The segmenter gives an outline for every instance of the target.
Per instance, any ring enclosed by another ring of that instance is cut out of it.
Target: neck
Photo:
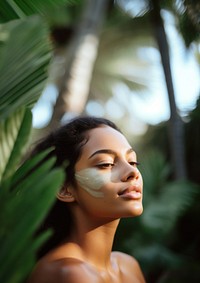
[[[78,221],[75,221],[74,229],[71,235],[71,243],[75,245],[79,251],[80,256],[82,260],[89,262],[94,265],[101,269],[109,268],[111,263],[110,259],[114,238],[117,227],[119,223],[119,219],[115,220],[106,221],[104,220],[97,224],[97,219],[92,220],[87,218],[81,217],[77,217]]]

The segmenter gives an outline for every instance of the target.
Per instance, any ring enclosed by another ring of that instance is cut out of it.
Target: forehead
[[[108,126],[102,126],[88,131],[88,139],[87,143],[83,146],[83,149],[82,154],[86,154],[87,155],[97,150],[104,149],[111,149],[117,152],[122,150],[126,151],[131,148],[131,147],[124,135],[119,132],[116,130]]]

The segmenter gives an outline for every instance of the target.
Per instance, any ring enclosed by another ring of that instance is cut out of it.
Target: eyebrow
[[[88,159],[92,158],[94,155],[101,154],[105,154],[116,155],[118,154],[114,151],[110,149],[100,149],[102,150],[98,150],[91,155]],[[131,148],[127,150],[126,154],[128,154],[133,152],[135,151]]]

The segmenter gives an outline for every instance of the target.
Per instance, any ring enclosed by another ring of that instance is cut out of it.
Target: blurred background
[[[79,114],[101,116],[112,120],[119,126],[137,152],[144,181],[144,213],[139,219],[122,219],[113,248],[129,253],[138,259],[148,283],[169,283],[200,282],[200,145],[200,4],[198,0],[92,0],[86,0],[24,1],[2,1],[0,33],[0,55],[3,60],[1,64],[1,112],[3,119],[7,119],[16,109],[24,105],[31,110],[33,118],[28,146],[50,131]],[[43,32],[47,38],[43,43]],[[25,76],[30,72],[30,80]],[[21,80],[20,85],[16,80]],[[37,49],[37,59],[35,53]]]

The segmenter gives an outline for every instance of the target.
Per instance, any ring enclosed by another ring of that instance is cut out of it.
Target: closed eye
[[[101,163],[103,164],[99,164],[95,166],[98,167],[100,169],[107,169],[111,168],[116,164],[112,163]]]
[[[128,163],[133,166],[137,166],[141,164],[138,162],[132,161]]]

